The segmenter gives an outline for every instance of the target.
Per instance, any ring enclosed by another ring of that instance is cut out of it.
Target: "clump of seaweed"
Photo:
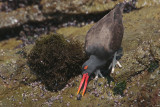
[[[57,34],[50,34],[46,36],[43,36],[39,39],[36,41],[35,45],[31,51],[28,56],[28,63],[31,69],[34,72],[39,76],[41,80],[51,92],[53,90],[55,91],[60,90],[63,88],[64,88],[68,81],[69,80],[73,77],[77,76],[77,75],[81,74],[81,66],[84,61],[86,57],[83,51],[83,49],[82,44],[77,41],[72,41],[74,40],[68,41],[61,35]]]
[[[119,82],[118,85],[117,83],[113,90],[114,91],[114,95],[121,94],[119,95],[123,95],[123,92],[126,88],[126,82],[125,81],[121,81],[123,82]]]

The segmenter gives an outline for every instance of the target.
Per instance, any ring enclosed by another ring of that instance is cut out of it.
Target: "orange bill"
[[[78,90],[77,94],[79,94],[79,90],[80,91],[84,81],[86,76],[86,74],[83,74],[83,76]]]
[[[89,77],[87,72],[86,77],[84,88],[82,95],[83,96],[86,90],[86,88],[88,83],[88,79]]]
[[[77,93],[78,95],[84,82],[85,79],[84,89],[83,90],[82,97],[84,95],[88,82],[89,77],[87,72],[86,74],[83,74],[83,76]]]

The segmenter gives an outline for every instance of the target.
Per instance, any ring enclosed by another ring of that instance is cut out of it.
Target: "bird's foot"
[[[120,55],[116,53],[118,52],[115,52],[113,60],[109,67],[109,69],[112,67],[111,73],[114,73],[115,68],[116,64],[121,68],[122,66],[118,60],[115,58],[119,56]]]
[[[94,80],[97,80],[98,79],[98,75],[103,78],[105,77],[101,74],[100,69],[98,69],[95,73],[96,76],[95,76]]]
[[[99,69],[95,72],[95,76],[96,75],[94,79],[93,88],[96,88],[98,80],[98,75],[103,78],[105,77],[101,74],[100,69]]]

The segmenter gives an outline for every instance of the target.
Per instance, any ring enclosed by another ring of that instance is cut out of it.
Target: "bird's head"
[[[83,96],[85,92],[88,82],[89,77],[96,69],[96,65],[95,67],[92,59],[91,57],[90,59],[85,62],[82,66],[82,72],[83,76],[78,90],[77,95],[81,89],[82,86],[85,80],[84,89],[82,95]]]
[[[77,93],[78,94],[82,86],[84,81],[85,81],[84,88],[82,95],[83,96],[85,92],[87,86],[88,80],[90,75],[100,68],[101,66],[105,64],[106,61],[104,61],[100,59],[95,56],[90,56],[89,60],[86,61],[82,66],[82,72],[83,76]]]
[[[82,66],[82,74],[84,74],[88,73],[89,76],[96,71],[97,68],[96,65],[84,64]]]

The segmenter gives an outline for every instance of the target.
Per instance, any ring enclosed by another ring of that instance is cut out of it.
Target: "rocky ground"
[[[65,0],[61,0],[61,2],[50,0],[19,0],[1,0],[0,3],[0,12],[1,10],[0,19],[1,19],[0,26],[0,32],[1,34],[0,39],[4,39],[17,36],[20,36],[22,40],[28,40],[28,37],[28,36],[32,36],[29,38],[33,37],[37,37],[41,35],[43,31],[43,34],[48,34],[48,32],[55,32],[56,29],[61,27],[64,26],[83,26],[87,24],[92,22],[97,21],[107,13],[118,3],[124,1],[122,0],[104,0],[102,1],[98,0],[90,0],[86,2],[86,0],[82,0],[80,3],[78,0],[75,0],[73,3],[72,0],[68,0],[67,3]],[[129,6],[128,5],[124,12],[130,12],[131,10],[135,10],[136,7],[140,8],[151,5],[158,4],[159,4],[159,0],[143,0],[136,2],[134,2],[138,0],[133,0],[133,6]],[[29,43],[26,44],[30,44],[30,41]]]
[[[79,107],[84,106],[116,106],[126,107],[130,106],[137,107],[159,107],[160,105],[160,66],[159,68],[160,60],[160,9],[159,0],[145,0],[139,1],[136,5],[137,9],[129,13],[125,13],[123,19],[125,30],[123,41],[122,45],[124,53],[120,61],[123,67],[121,68],[116,68],[114,73],[110,75],[114,80],[114,82],[110,82],[108,85],[109,78],[100,78],[96,85],[92,79],[88,85],[86,94],[81,99],[80,95],[77,99],[77,94],[76,94],[81,79],[81,75],[71,79],[64,89],[60,91],[56,92],[52,91],[48,91],[42,83],[30,69],[27,63],[27,56],[32,48],[33,47],[34,39],[40,35],[44,32],[44,34],[48,34],[50,32],[56,32],[64,35],[68,39],[74,39],[84,43],[84,38],[86,33],[89,29],[94,23],[92,20],[87,25],[85,21],[78,26],[79,23],[74,21],[70,20],[74,26],[69,26],[70,24],[63,23],[57,28],[58,24],[54,22],[50,24],[50,27],[46,27],[43,25],[48,25],[49,21],[44,21],[46,17],[51,19],[49,20],[54,20],[55,15],[57,17],[59,16],[50,10],[55,8],[52,0],[43,0],[39,3],[43,4],[44,10],[39,10],[39,6],[35,4],[31,6],[27,4],[26,8],[19,8],[18,10],[10,11],[7,15],[4,11],[0,13],[0,17],[7,17],[0,19],[4,20],[0,22],[1,39],[0,44],[0,106],[6,107],[11,106],[21,106],[26,107],[30,106],[34,107],[45,106],[43,107],[54,106],[75,106]],[[67,13],[61,13],[64,9],[68,12],[67,14],[67,18],[69,17],[68,14],[74,15],[75,14],[79,14],[83,16],[82,19],[88,15],[83,15],[86,12],[90,13],[94,12],[103,12],[113,8],[112,6],[107,9],[105,8],[109,5],[104,6],[101,11],[97,10],[97,6],[102,7],[101,5],[99,6],[96,3],[103,4],[99,1],[94,0],[97,2],[89,4],[81,3],[77,1],[69,4],[73,7],[77,7],[83,5],[84,8],[79,8],[74,13],[68,4],[65,8],[58,7],[57,6],[55,10],[60,12],[62,16]],[[65,1],[61,3],[57,1],[58,5],[64,7]],[[4,32],[2,31],[8,32],[8,29],[12,31],[3,36]],[[53,4],[46,9],[47,3]],[[15,20],[11,20],[8,18],[15,18],[15,13],[17,15]],[[27,14],[29,14],[33,17],[26,18]],[[32,16],[31,10],[36,10],[32,13],[36,14]],[[24,15],[24,10],[25,12],[28,8],[26,15]],[[90,5],[89,9],[84,7]],[[24,29],[20,29],[18,26],[22,27]],[[29,24],[31,20],[33,24]],[[53,29],[49,31],[45,29]],[[19,34],[22,39],[19,39]],[[39,15],[44,17],[38,17]],[[17,17],[21,18],[23,19],[18,19]],[[15,21],[12,23],[9,21]],[[10,38],[5,40],[4,38]],[[45,17],[42,15],[45,14]]]

